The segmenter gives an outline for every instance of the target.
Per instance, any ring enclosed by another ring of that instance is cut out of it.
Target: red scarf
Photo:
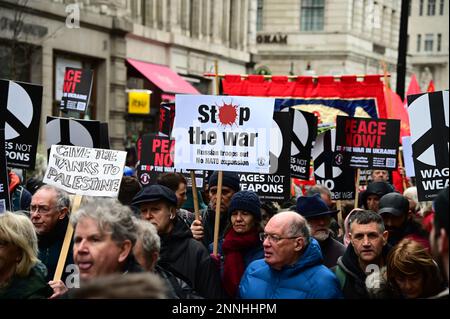
[[[226,234],[222,246],[224,257],[223,284],[224,288],[230,297],[235,297],[242,276],[245,270],[244,255],[251,248],[256,247],[259,241],[260,241],[258,232],[255,226],[249,232],[242,234],[238,234],[231,228]]]

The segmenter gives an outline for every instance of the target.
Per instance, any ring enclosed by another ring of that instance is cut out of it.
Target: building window
[[[421,48],[421,34],[418,34],[417,37],[417,52],[420,52]]]
[[[439,14],[442,15],[444,15],[444,0],[440,0],[439,10]]]
[[[423,14],[423,12],[424,0],[420,0],[419,9],[419,15],[422,16]]]
[[[424,47],[424,51],[433,51],[433,41],[434,39],[433,34],[426,34],[425,37]]]
[[[258,0],[257,3],[257,26],[256,24],[257,31],[262,31],[263,29],[263,4],[264,0]]]
[[[435,14],[436,0],[428,0],[427,13],[428,16],[434,16]]]
[[[319,31],[323,30],[324,26],[324,13],[325,9],[324,0],[302,0],[301,9],[301,31]]]
[[[441,50],[441,44],[442,38],[442,34],[438,33],[440,34],[437,34],[437,51],[440,52]]]

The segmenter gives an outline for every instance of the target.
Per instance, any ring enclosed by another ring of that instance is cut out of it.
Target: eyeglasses
[[[295,239],[300,237],[302,236],[288,237],[283,237],[275,235],[264,233],[260,233],[259,236],[261,241],[264,242],[267,238],[269,241],[270,242],[276,244],[281,240],[286,239]]]
[[[43,214],[49,213],[53,207],[38,205],[30,205],[30,211],[33,213],[37,213],[38,211]]]

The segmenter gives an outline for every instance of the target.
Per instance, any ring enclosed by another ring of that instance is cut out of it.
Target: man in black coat
[[[48,185],[44,185],[37,190],[31,199],[30,212],[30,216],[38,238],[38,243],[39,253],[38,258],[44,263],[47,268],[47,281],[53,280],[54,275],[69,221],[68,215],[70,210],[70,200],[67,193],[53,186]],[[62,278],[63,282],[70,273],[65,272],[67,265],[73,264],[72,249],[72,242],[67,256]]]
[[[311,234],[319,243],[322,252],[324,265],[329,268],[336,266],[338,258],[344,254],[345,250],[345,246],[330,236],[330,226],[332,218],[336,218],[337,210],[330,210],[319,194],[307,197],[299,197],[297,201],[297,212],[303,216],[304,216],[311,228]]]
[[[191,231],[180,217],[176,214],[177,199],[175,193],[170,189],[161,185],[152,185],[144,188],[133,198],[132,205],[139,209],[141,218],[150,221],[156,228],[161,240],[160,258],[158,264],[162,267],[174,273],[179,274],[188,280],[194,290],[201,296],[205,298],[221,298],[226,297],[222,288],[218,269],[211,258],[206,248],[198,241],[193,239]]]

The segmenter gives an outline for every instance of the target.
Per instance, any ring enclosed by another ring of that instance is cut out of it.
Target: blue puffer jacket
[[[239,289],[240,297],[246,299],[324,299],[343,298],[338,281],[334,274],[326,267],[322,263],[322,256],[319,244],[315,239],[312,238],[310,243],[301,257],[294,265],[284,267],[280,270],[276,270],[272,268],[262,259],[252,262],[247,268],[242,278]]]

